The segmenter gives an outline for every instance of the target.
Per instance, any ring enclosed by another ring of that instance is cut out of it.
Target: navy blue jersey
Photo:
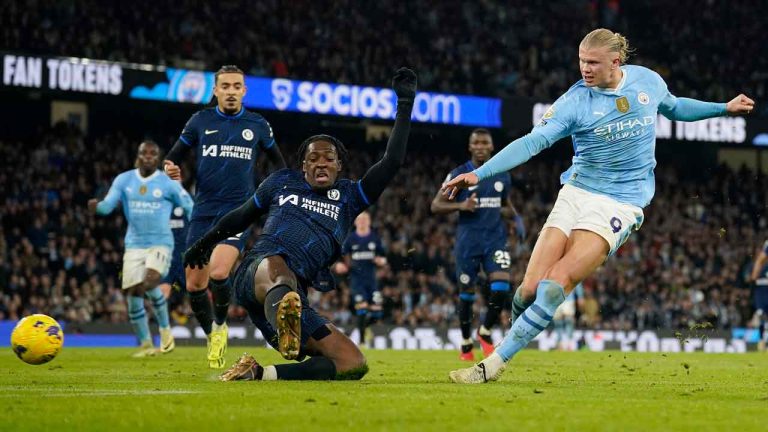
[[[381,240],[378,235],[371,231],[365,236],[360,236],[353,230],[349,235],[344,243],[342,250],[342,255],[350,255],[351,260],[350,271],[350,279],[353,289],[364,286],[375,287],[376,281],[375,277],[376,267],[374,260],[375,256],[383,256],[385,253]]]
[[[339,258],[342,243],[347,236],[357,215],[370,205],[359,182],[341,178],[325,192],[315,192],[304,179],[304,174],[296,170],[282,169],[272,174],[263,181],[253,196],[256,206],[262,209],[268,209],[267,219],[259,236],[249,254],[254,253],[264,256],[281,255],[296,275],[310,282],[319,270],[327,267]]]
[[[762,286],[768,286],[768,263],[765,264],[758,274],[756,281],[755,281],[757,285]],[[763,253],[768,254],[768,240],[766,240],[763,245]]]
[[[196,190],[194,216],[214,216],[225,213],[241,204],[254,192],[254,166],[260,151],[267,149],[275,145],[272,129],[268,122],[259,114],[242,109],[239,113],[231,116],[223,113],[217,107],[204,109],[196,113],[190,118],[180,136],[180,141],[194,148],[196,152]]]
[[[457,233],[457,242],[461,243],[465,241],[492,238],[497,236],[506,239],[507,233],[506,226],[502,218],[501,211],[503,203],[507,198],[511,187],[511,178],[508,172],[504,172],[480,181],[478,185],[459,191],[456,197],[456,202],[461,202],[469,198],[472,194],[476,194],[478,204],[474,212],[460,211]],[[447,181],[461,174],[472,172],[476,168],[470,160],[451,171],[446,180]]]

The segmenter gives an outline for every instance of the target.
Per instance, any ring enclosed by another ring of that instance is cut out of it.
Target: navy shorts
[[[358,303],[364,301],[370,303],[373,301],[373,296],[374,292],[378,291],[378,287],[375,281],[371,281],[361,282],[351,281],[351,285],[350,290],[353,302],[354,303]]]
[[[244,258],[234,275],[233,282],[237,303],[247,311],[251,320],[271,346],[278,350],[278,339],[277,332],[267,320],[264,311],[264,305],[255,298],[255,291],[253,285],[254,276],[259,264],[264,257],[250,252]],[[305,287],[300,287],[298,291],[302,303],[301,324],[301,342],[303,348],[309,338],[317,335],[327,335],[327,330],[325,326],[331,322],[310,307]],[[316,336],[316,341],[323,338],[320,336]]]
[[[501,271],[508,272],[511,266],[511,256],[508,250],[506,242],[506,238],[502,237],[481,243],[475,242],[468,244],[457,243],[455,249],[457,280],[464,285],[470,285],[476,282],[481,266],[486,276],[493,272],[497,272]]]
[[[187,245],[190,246],[205,235],[226,213],[218,216],[193,216],[189,224],[187,239]],[[250,236],[251,229],[250,227],[242,233],[228,238],[218,243],[221,244],[226,244],[236,247],[241,253],[244,249],[247,241]]]
[[[756,285],[754,291],[754,305],[756,310],[762,310],[766,314],[768,314],[768,285]]]

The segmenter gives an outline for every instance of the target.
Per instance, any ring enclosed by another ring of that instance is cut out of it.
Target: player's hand
[[[463,211],[474,212],[478,204],[477,194],[476,193],[472,193],[470,197],[461,203],[461,209],[459,210]]]
[[[443,184],[442,188],[441,188],[443,196],[450,200],[454,199],[460,189],[465,189],[471,186],[477,185],[479,183],[479,179],[476,174],[470,172],[459,175],[447,182]]]
[[[398,98],[398,102],[412,102],[414,101],[417,89],[417,77],[414,71],[404,67],[402,67],[396,71],[392,81],[392,87]]]
[[[87,203],[88,210],[92,213],[95,214],[96,212],[97,205],[99,201],[98,199],[89,199]]]
[[[180,167],[173,162],[169,160],[165,160],[163,163],[163,170],[172,180],[181,181],[181,172]]]
[[[202,269],[208,264],[213,248],[205,245],[201,241],[197,241],[188,249],[183,253],[183,263],[185,267],[189,267],[193,269],[197,268]]]
[[[341,262],[337,262],[334,266],[334,272],[337,274],[342,275],[347,273],[348,271],[348,267],[345,263]]]
[[[743,94],[739,94],[739,95],[730,101],[726,105],[726,110],[729,115],[735,115],[750,114],[754,108],[755,102],[751,99]]]
[[[378,267],[382,267],[386,265],[387,264],[387,260],[386,257],[382,256],[376,256],[373,261]]]

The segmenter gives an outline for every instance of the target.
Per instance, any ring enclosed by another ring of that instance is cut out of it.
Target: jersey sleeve
[[[259,146],[264,150],[268,149],[274,146],[276,143],[273,130],[271,126],[267,120],[261,120],[258,130],[259,134]]]
[[[169,178],[168,180],[170,187],[170,194],[171,200],[175,205],[183,208],[185,214],[185,218],[188,220],[190,219],[194,204],[192,199],[189,193],[183,188],[179,182],[174,181]]]
[[[186,124],[179,137],[180,141],[189,146],[193,147],[197,145],[199,140],[200,125],[201,121],[199,112],[192,115]]]
[[[576,111],[578,102],[575,94],[569,92],[559,97],[555,102],[545,113],[537,125],[533,129],[532,133],[536,133],[544,137],[551,144],[559,140],[572,134],[576,127],[577,120]]]
[[[98,203],[96,209],[96,213],[100,215],[105,215],[111,213],[116,208],[117,204],[121,201],[123,184],[126,177],[121,173],[113,182],[105,198]]]
[[[257,207],[262,210],[267,211],[274,196],[284,182],[284,178],[288,170],[280,170],[269,175],[258,187],[252,198]]]

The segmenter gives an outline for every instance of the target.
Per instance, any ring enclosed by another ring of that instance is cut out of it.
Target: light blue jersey
[[[166,246],[173,251],[174,239],[169,222],[171,212],[176,205],[183,208],[186,215],[191,214],[193,205],[191,197],[183,188],[180,183],[171,179],[165,174],[159,170],[148,177],[141,177],[138,168],[122,173],[114,180],[106,197],[97,204],[96,214],[105,215],[111,213],[116,207],[118,203],[122,203],[124,213],[128,223],[128,227],[125,238],[125,249],[146,248],[157,246]]]
[[[571,135],[575,153],[572,166],[561,175],[561,184],[569,184],[591,192],[608,196],[620,202],[642,207],[649,205],[655,191],[655,120],[658,112],[672,120],[690,121],[726,115],[725,103],[711,103],[676,97],[669,92],[665,82],[656,72],[640,66],[625,65],[621,67],[623,76],[617,88],[610,90],[587,87],[581,79],[555,102],[531,133],[509,145],[475,172],[482,179],[496,173],[513,168],[562,138]]]

